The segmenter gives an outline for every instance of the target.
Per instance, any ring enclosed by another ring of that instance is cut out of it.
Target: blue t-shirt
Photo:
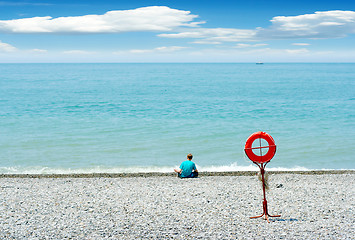
[[[195,162],[194,164],[192,161],[186,160],[187,161],[182,162],[180,166],[181,171],[182,169],[181,177],[190,177],[191,175],[193,170],[196,170]]]

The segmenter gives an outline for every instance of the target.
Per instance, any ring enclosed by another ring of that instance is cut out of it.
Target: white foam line
[[[80,168],[76,169],[68,168],[54,168],[37,166],[35,167],[0,167],[0,174],[78,174],[101,173],[150,173],[148,172],[157,173],[166,173],[173,172],[173,169],[179,166],[165,166],[161,167],[155,166],[142,166],[120,167],[111,167],[99,166],[88,168]],[[258,167],[254,165],[242,166],[237,165],[237,163],[233,163],[233,164],[221,166],[201,166],[197,165],[198,170],[201,172],[221,172],[244,171],[259,171]],[[291,168],[279,167],[269,167],[265,170],[270,171],[310,171],[319,170],[326,171],[335,169],[310,169],[300,166],[296,166]],[[354,170],[352,169],[336,169],[339,170]]]

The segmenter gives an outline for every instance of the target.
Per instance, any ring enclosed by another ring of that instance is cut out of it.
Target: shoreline
[[[129,178],[144,177],[142,178],[151,177],[176,177],[176,174],[172,172],[144,172],[140,173],[83,173],[61,174],[0,174],[0,178]],[[319,170],[297,171],[265,171],[271,175],[274,174],[292,174],[309,175],[340,174],[355,174],[355,170]],[[253,176],[260,171],[229,171],[227,172],[199,172],[199,177],[212,176]]]

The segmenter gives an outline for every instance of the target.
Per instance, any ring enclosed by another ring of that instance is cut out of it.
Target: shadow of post
[[[275,219],[270,219],[270,222],[291,222],[300,221],[297,219],[291,218],[287,219],[281,218],[273,218]]]

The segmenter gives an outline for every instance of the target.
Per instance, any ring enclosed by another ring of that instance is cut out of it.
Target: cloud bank
[[[187,48],[188,47],[176,46],[161,46],[163,47],[159,47],[152,49],[134,49],[127,51],[130,53],[136,54],[153,53],[170,53],[182,50]],[[128,52],[126,51],[117,51],[113,53],[116,54],[124,54]]]
[[[0,42],[0,52],[13,52],[17,50],[18,49],[13,46],[9,44],[5,43],[1,41]]]
[[[222,52],[223,47],[208,49],[204,53],[200,49],[196,51],[180,51],[188,48],[184,46],[168,46],[145,49],[137,49],[114,52],[118,54],[133,54],[144,57],[144,53],[156,53],[160,56],[172,55],[162,53],[185,52],[193,52],[196,56],[200,54],[220,56],[228,56],[241,54],[245,56],[264,53],[281,56],[288,55],[312,55],[306,47],[310,45],[305,39],[316,39],[341,38],[355,33],[355,11],[325,11],[295,16],[277,16],[271,19],[269,27],[249,29],[227,28],[205,28],[201,26],[206,22],[195,22],[199,15],[194,15],[189,11],[178,10],[162,6],[151,6],[131,10],[111,11],[101,15],[87,15],[72,17],[63,17],[53,18],[49,16],[45,17],[37,17],[7,20],[0,20],[0,33],[25,34],[84,34],[138,32],[156,32],[160,38],[191,39],[188,43],[201,44],[212,44],[235,43],[233,50],[237,54],[231,54],[231,47],[225,48],[226,52]],[[267,44],[257,42],[282,39],[297,40],[291,45],[303,47],[299,49],[276,49],[264,48]],[[18,53],[22,51],[9,44],[0,41],[0,55]],[[65,55],[95,55],[96,52],[77,50],[60,52]],[[41,49],[26,50],[33,55],[33,53],[45,55],[49,51]],[[320,55],[332,54],[324,52]]]
[[[0,20],[0,32],[13,33],[115,33],[139,31],[170,31],[177,27],[195,27],[204,22],[191,22],[199,16],[190,13],[190,11],[184,11],[162,6],[154,6],[150,7],[144,7],[131,10],[114,11],[110,11],[102,15],[89,15],[70,17],[65,17],[53,18],[49,16],[43,17],[37,17],[9,20]]]
[[[343,11],[337,10],[333,11],[316,12],[313,14],[308,14],[296,16],[281,16],[275,17],[271,20],[272,26],[266,29],[259,29],[257,37],[262,38],[284,39],[301,38],[333,38],[344,37],[355,32],[355,11]]]
[[[158,36],[162,37],[171,38],[193,38],[204,39],[204,43],[210,42],[215,44],[222,42],[232,42],[245,41],[254,38],[257,31],[255,30],[236,29],[230,28],[200,28],[184,32],[168,34],[159,34]],[[199,43],[198,41],[194,43]]]
[[[355,33],[355,11],[341,11],[339,10],[318,12],[295,16],[276,16],[270,20],[271,24],[268,28],[243,29],[233,28],[204,28],[199,26],[206,22],[193,22],[199,15],[193,15],[190,11],[186,11],[174,9],[164,6],[152,6],[150,7],[144,7],[131,10],[110,11],[102,15],[87,15],[71,17],[63,17],[53,18],[49,16],[43,17],[37,17],[8,20],[0,20],[0,32],[29,34],[30,33],[74,33],[78,34],[83,33],[111,33],[134,32],[146,32],[150,31],[161,32],[158,36],[165,38],[190,38],[196,40],[191,43],[202,44],[220,44],[224,42],[262,41],[266,40],[283,39],[305,39],[328,38],[339,38]]]
[[[337,38],[346,37],[347,35],[355,33],[355,11],[343,11],[337,10],[335,11],[316,12],[313,14],[308,14],[296,16],[280,16],[274,17],[271,21],[271,26],[267,28],[245,29],[210,28],[203,28],[189,29],[183,32],[175,33],[169,33],[159,34],[160,37],[173,38],[195,38],[200,39],[193,43],[208,44],[219,44],[223,42],[257,41],[281,39],[306,39]]]
[[[8,20],[0,20],[0,32],[9,33],[79,33],[112,33],[153,31],[162,33],[157,36],[167,38],[190,38],[196,40],[192,43],[201,44],[219,44],[225,42],[260,41],[278,39],[296,39],[337,38],[344,37],[355,32],[355,11],[339,11],[341,10],[318,12],[295,16],[278,16],[270,19],[271,25],[267,28],[244,29],[232,28],[203,28],[199,26],[206,22],[193,22],[199,15],[193,15],[190,11],[186,11],[174,9],[164,6],[150,6],[130,10],[110,11],[102,15],[87,15],[72,17],[63,17],[53,18],[49,16],[43,17],[37,17]],[[175,34],[170,32],[175,30]]]

